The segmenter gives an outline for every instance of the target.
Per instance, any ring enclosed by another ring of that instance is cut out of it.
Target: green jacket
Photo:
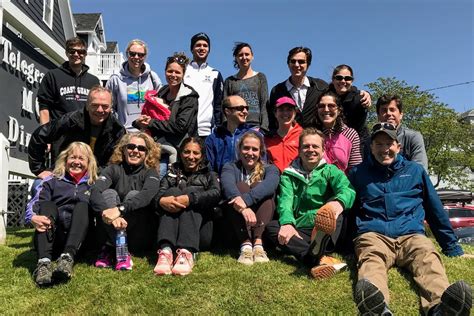
[[[355,199],[355,191],[345,174],[334,165],[328,164],[323,158],[318,166],[313,169],[310,174],[305,174],[301,166],[300,158],[297,158],[289,167],[285,169],[281,177],[277,208],[280,225],[291,224],[298,228],[313,228],[315,215],[320,207],[329,201],[337,200],[343,204],[345,210],[351,208]]]

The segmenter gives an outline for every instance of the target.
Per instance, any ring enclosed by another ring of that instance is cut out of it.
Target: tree
[[[427,152],[429,167],[429,174],[437,176],[438,181],[435,185],[436,188],[441,181],[467,189],[472,190],[473,185],[469,180],[468,175],[474,168],[474,126],[468,123],[462,122],[458,114],[446,104],[439,102],[434,94],[420,90],[418,86],[410,86],[404,81],[393,78],[379,78],[374,82],[366,84],[372,94],[372,98],[375,102],[382,94],[395,94],[402,98],[403,106],[403,124],[410,128],[420,131],[423,135]],[[369,116],[369,121],[375,121],[376,115],[374,106]]]

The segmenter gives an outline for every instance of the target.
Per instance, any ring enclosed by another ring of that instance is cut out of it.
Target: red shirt
[[[299,137],[302,131],[302,127],[297,123],[295,124],[282,139],[277,133],[271,136],[265,137],[265,144],[267,149],[268,157],[269,161],[274,163],[282,173],[284,169],[288,167],[293,160],[298,156],[299,142]]]

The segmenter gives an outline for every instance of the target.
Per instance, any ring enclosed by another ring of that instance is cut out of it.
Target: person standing
[[[126,51],[128,60],[123,63],[119,74],[113,74],[107,82],[106,87],[112,91],[113,99],[113,108],[119,121],[123,124],[128,131],[137,131],[131,124],[140,116],[145,100],[145,93],[149,90],[159,90],[161,86],[161,81],[157,74],[151,70],[150,65],[145,62],[148,52],[148,46],[143,40],[135,39],[129,42]]]
[[[221,104],[223,96],[223,78],[220,72],[209,65],[207,61],[210,51],[210,37],[205,33],[201,32],[194,35],[191,39],[190,49],[193,56],[193,60],[187,67],[184,83],[193,87],[199,95],[199,104],[197,117],[198,131],[198,135],[203,139],[210,135],[212,127],[221,126],[222,120],[222,115]]]
[[[74,37],[66,41],[66,55],[68,60],[59,67],[48,72],[41,82],[37,97],[39,105],[40,116],[39,120],[41,125],[45,124],[54,119],[58,119],[66,113],[83,109],[87,102],[87,97],[89,93],[89,89],[100,83],[99,79],[88,72],[89,68],[84,62],[87,55],[86,44],[80,37]]]

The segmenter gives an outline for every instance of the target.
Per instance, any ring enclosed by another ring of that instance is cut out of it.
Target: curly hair
[[[166,70],[170,64],[175,63],[176,63],[181,67],[183,71],[183,76],[184,74],[187,66],[190,62],[190,60],[186,55],[184,52],[175,52],[173,55],[168,57],[166,61],[165,68],[165,72]]]
[[[140,138],[144,140],[147,150],[145,158],[144,163],[147,168],[155,168],[159,162],[161,154],[161,148],[159,144],[155,143],[152,137],[142,131],[137,133],[130,133],[126,134],[121,138],[119,142],[115,147],[112,155],[109,160],[109,164],[121,164],[125,159],[125,146],[129,143],[132,138]]]
[[[312,121],[312,126],[315,127],[320,130],[323,130],[324,128],[323,124],[319,117],[317,113],[318,110],[317,105],[319,104],[323,97],[328,96],[332,97],[339,111],[339,113],[336,119],[335,125],[335,129],[342,128],[343,123],[345,122],[342,105],[339,97],[336,92],[329,90],[325,90],[319,97],[316,104],[316,108],[315,110],[316,112]]]
[[[250,177],[250,185],[263,180],[265,172],[264,165],[262,161],[262,157],[266,156],[266,150],[264,142],[261,136],[256,132],[252,130],[245,132],[238,142],[238,147],[239,151],[241,151],[244,140],[248,138],[253,138],[259,140],[260,144],[260,154],[258,160],[252,173]],[[239,159],[238,163],[242,166],[242,161]]]
[[[66,170],[66,163],[69,156],[76,149],[83,153],[88,159],[87,172],[89,176],[88,184],[91,185],[96,181],[98,169],[96,160],[91,148],[88,144],[81,142],[76,141],[72,143],[64,150],[60,153],[56,161],[54,170],[52,172],[55,177],[60,178],[65,176]]]

